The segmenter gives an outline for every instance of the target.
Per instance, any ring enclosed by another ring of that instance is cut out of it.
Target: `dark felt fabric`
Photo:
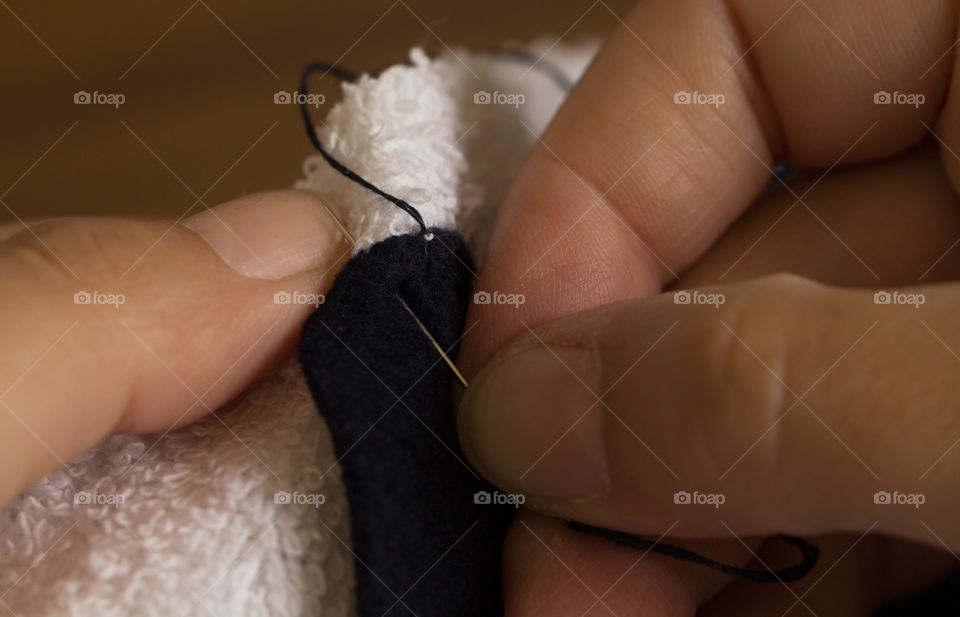
[[[434,229],[432,241],[418,235],[391,237],[358,254],[345,265],[323,303],[304,325],[298,356],[313,395],[328,424],[343,473],[352,523],[352,548],[356,554],[357,602],[360,617],[406,616],[429,617],[485,617],[502,615],[500,560],[503,538],[516,509],[510,506],[475,503],[475,493],[495,490],[469,469],[458,444],[451,404],[451,372],[397,297],[401,296],[450,356],[454,357],[471,288],[470,256],[456,233]]]

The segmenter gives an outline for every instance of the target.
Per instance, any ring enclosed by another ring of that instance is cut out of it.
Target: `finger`
[[[938,118],[951,83],[958,6],[951,0],[936,0],[919,5],[902,5],[879,8],[875,3],[863,0],[844,2],[775,0],[731,0],[731,13],[742,27],[744,39],[755,45],[744,61],[752,61],[754,74],[763,85],[777,116],[787,158],[804,167],[822,168],[832,166],[854,142],[859,142],[841,161],[845,163],[879,159],[905,149],[928,135],[924,125]]]
[[[911,146],[927,134],[921,123],[934,121],[947,88],[951,61],[936,62],[953,43],[956,18],[953,2],[892,6],[881,12],[864,0],[844,3],[749,0],[731,3],[659,0],[641,3],[605,45],[522,168],[504,202],[485,259],[478,290],[524,295],[526,302],[515,311],[505,312],[488,305],[472,306],[470,318],[485,324],[467,334],[462,363],[470,375],[501,345],[524,330],[523,324],[537,325],[564,314],[626,298],[655,293],[696,260],[763,189],[775,159],[785,155],[810,168],[877,159]],[[885,90],[923,95],[924,105],[874,104],[874,93]],[[724,96],[723,105],[675,104],[673,95],[684,92]]]
[[[675,535],[724,536],[728,524],[751,536],[783,531],[801,534],[866,529],[879,519],[878,529],[933,543],[927,524],[953,547],[960,541],[949,518],[958,499],[952,485],[959,459],[951,453],[960,431],[960,422],[951,411],[960,401],[960,383],[955,378],[960,329],[954,314],[960,301],[960,286],[920,287],[887,300],[870,292],[825,287],[796,276],[782,275],[700,291],[690,304],[672,294],[618,303],[566,317],[528,334],[509,346],[470,384],[461,407],[460,434],[467,454],[485,476],[504,489],[527,493],[534,508],[601,526],[644,533],[680,518]],[[873,499],[880,490],[919,497],[891,508]],[[681,490],[707,500],[692,508]],[[923,511],[924,525],[917,516],[922,501],[936,505]]]
[[[945,55],[952,65],[949,93],[940,115],[933,126],[928,123],[925,127],[938,142],[943,163],[948,173],[955,191],[960,192],[960,63],[956,62],[956,56],[959,50],[955,47],[948,51]]]
[[[30,226],[49,221],[52,219],[29,220],[22,220],[0,224],[0,242],[1,242],[22,231]]]
[[[770,192],[733,225],[701,259],[687,270],[675,285],[676,289],[694,289],[702,286],[745,280],[779,272],[788,272],[829,284],[858,287],[875,287],[946,281],[960,279],[960,251],[953,250],[960,234],[960,203],[940,163],[936,148],[931,143],[875,164],[838,170],[821,179],[805,177]],[[796,202],[797,194],[804,194],[803,203]]]
[[[249,196],[197,215],[180,224],[101,219],[52,221],[31,226],[0,244],[0,337],[5,342],[0,362],[0,465],[6,470],[0,478],[0,501],[6,500],[46,473],[83,452],[113,431],[161,431],[191,421],[228,401],[291,348],[296,332],[312,305],[300,300],[326,288],[346,251],[343,240],[316,197],[304,192],[286,191]]]

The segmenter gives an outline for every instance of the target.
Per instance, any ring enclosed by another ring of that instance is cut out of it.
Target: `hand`
[[[230,400],[291,350],[304,318],[315,306],[297,300],[327,289],[349,249],[316,196],[297,190],[247,196],[180,222],[103,219],[61,219],[0,227],[0,314],[0,469],[0,503],[6,502],[28,486],[114,432],[153,432],[187,424]]]
[[[500,488],[526,493],[532,512],[522,512],[507,539],[504,573],[507,615],[757,614],[870,614],[878,604],[934,580],[957,563],[943,550],[960,550],[955,484],[960,460],[953,446],[960,435],[958,370],[960,285],[960,255],[950,250],[960,234],[957,193],[960,175],[960,116],[950,97],[957,6],[949,2],[879,10],[865,2],[650,2],[641,4],[607,43],[522,169],[502,208],[477,289],[526,296],[523,305],[473,305],[467,321],[479,321],[465,342],[461,363],[472,379],[459,414],[461,439],[471,462]],[[714,538],[691,547],[716,559],[763,569],[791,564],[797,556],[764,536],[777,532],[811,535],[824,551],[817,570],[793,585],[741,583],[690,564],[632,551],[568,529],[556,516],[653,537]],[[805,171],[799,179],[766,194],[773,162],[785,158]],[[673,503],[675,491],[724,496],[721,507]],[[676,304],[671,288],[697,291],[708,303]],[[923,104],[884,103],[883,91],[923,96]],[[877,491],[887,491],[923,505],[873,503]],[[681,93],[703,93],[717,105],[686,104]],[[875,290],[906,293],[889,304],[875,304]]]

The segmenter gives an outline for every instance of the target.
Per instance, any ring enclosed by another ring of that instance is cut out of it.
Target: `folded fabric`
[[[330,430],[344,480],[349,506],[356,579],[357,610],[359,617],[498,617],[503,614],[500,585],[501,548],[516,507],[487,498],[496,490],[471,469],[459,447],[451,404],[451,372],[421,328],[421,324],[447,354],[454,357],[472,284],[469,255],[457,233],[433,227],[428,233],[394,236],[373,245],[346,263],[323,303],[305,324],[298,353],[307,381]]]

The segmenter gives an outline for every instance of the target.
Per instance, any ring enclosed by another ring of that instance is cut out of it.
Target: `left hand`
[[[161,432],[192,422],[229,401],[291,351],[303,320],[315,306],[304,303],[277,303],[274,293],[324,294],[350,250],[315,194],[292,190],[250,195],[181,221],[146,221],[115,219],[59,219],[0,227],[0,439],[0,505],[114,432]]]

